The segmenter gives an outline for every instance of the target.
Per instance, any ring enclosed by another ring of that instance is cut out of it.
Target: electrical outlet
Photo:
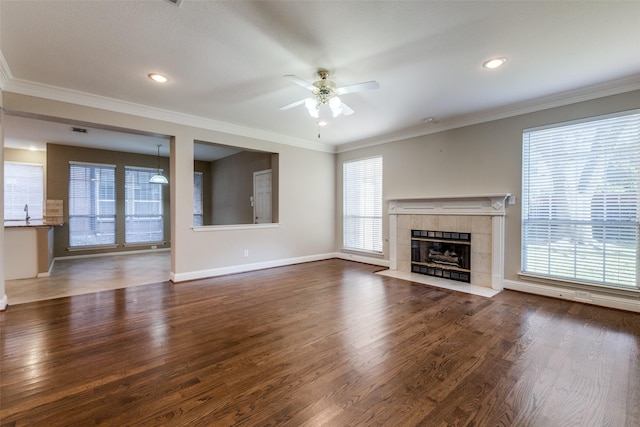
[[[157,245],[153,245],[152,244],[151,249],[157,249]]]
[[[243,256],[246,258],[247,257],[249,257],[249,250],[247,249],[246,248],[243,252]]]

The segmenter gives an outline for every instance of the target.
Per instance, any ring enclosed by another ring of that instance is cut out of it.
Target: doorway
[[[272,169],[260,171],[253,173],[254,191],[253,199],[254,215],[254,224],[272,223]]]

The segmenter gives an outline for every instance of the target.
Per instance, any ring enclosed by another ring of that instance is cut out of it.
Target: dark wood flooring
[[[491,299],[374,275],[378,267],[340,260],[330,260],[178,284],[161,283],[10,306],[1,316],[0,418],[2,426],[128,426],[270,426],[640,426],[640,314],[506,291]]]

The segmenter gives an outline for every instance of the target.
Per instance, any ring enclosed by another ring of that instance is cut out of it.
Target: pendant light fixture
[[[158,144],[157,147],[158,152],[157,157],[157,173],[153,176],[150,178],[149,183],[156,184],[168,184],[168,181],[166,177],[161,173],[160,168],[160,150],[161,144]]]

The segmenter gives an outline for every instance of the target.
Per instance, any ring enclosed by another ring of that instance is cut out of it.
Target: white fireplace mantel
[[[399,214],[413,214],[418,215],[422,214],[433,215],[467,215],[506,216],[506,203],[511,194],[507,193],[499,193],[497,194],[469,195],[445,196],[439,196],[416,198],[407,198],[387,199],[390,215]]]
[[[390,270],[397,270],[398,239],[397,232],[397,215],[478,215],[491,217],[492,227],[492,243],[491,288],[497,290],[502,290],[504,279],[504,254],[506,203],[511,194],[507,193],[498,193],[494,194],[441,196],[434,196],[415,198],[387,198],[389,219],[389,252]]]

